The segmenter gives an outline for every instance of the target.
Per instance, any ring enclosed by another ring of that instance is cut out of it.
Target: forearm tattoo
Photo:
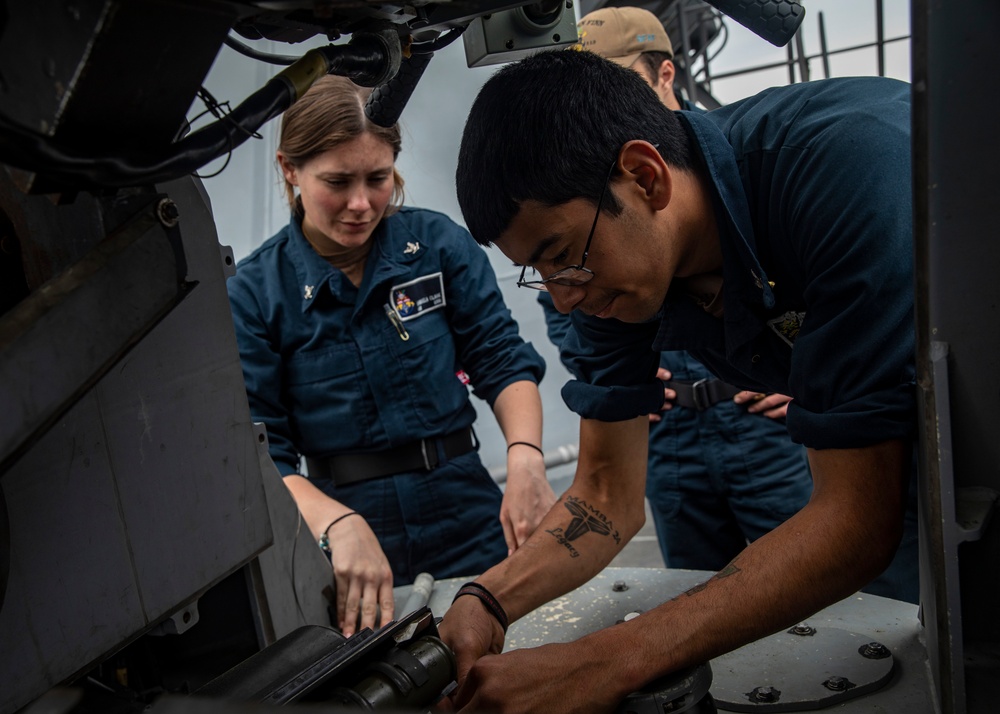
[[[733,575],[742,571],[733,561],[715,574],[710,580],[695,586],[684,593],[687,595],[690,596],[702,591],[708,587],[712,580],[722,579]]]
[[[545,530],[556,539],[558,543],[566,548],[572,558],[579,557],[580,553],[572,543],[586,533],[595,533],[602,536],[611,536],[617,545],[621,543],[620,533],[615,529],[611,520],[598,510],[588,505],[584,500],[571,496],[566,496],[563,502],[572,517],[566,528],[557,527]]]

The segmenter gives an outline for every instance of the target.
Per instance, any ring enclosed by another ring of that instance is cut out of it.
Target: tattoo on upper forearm
[[[598,510],[588,505],[584,500],[571,496],[566,496],[563,502],[573,517],[565,529],[559,527],[545,530],[570,552],[570,557],[579,557],[580,553],[572,542],[589,532],[604,536],[610,535],[614,539],[616,544],[621,544],[621,537],[619,533],[614,527],[613,522]]]
[[[729,564],[719,571],[711,578],[707,581],[691,588],[685,592],[685,595],[691,596],[707,588],[710,583],[714,580],[720,580],[731,576],[742,571],[733,561]]]
[[[722,579],[734,575],[742,570],[736,565],[734,561],[715,574],[712,579]]]

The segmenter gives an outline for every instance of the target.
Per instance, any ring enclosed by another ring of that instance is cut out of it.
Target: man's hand
[[[337,611],[338,624],[344,635],[350,637],[358,629],[360,612],[360,628],[384,626],[392,620],[394,615],[393,575],[387,559],[370,527],[360,515],[352,515],[333,525],[328,532],[336,589]],[[376,617],[380,609],[382,614],[376,626]]]
[[[507,464],[508,476],[500,513],[500,518],[508,550],[508,556],[524,543],[537,527],[545,515],[556,501],[556,497],[547,479],[543,457],[540,451],[523,444],[513,444],[508,450]]]
[[[573,644],[553,644],[517,650],[498,655],[484,656],[475,663],[454,695],[455,709],[465,712],[493,712],[535,714],[542,711],[548,714],[596,714],[613,711],[624,695],[615,690],[618,678],[608,676],[608,670],[612,665],[602,649],[596,657],[585,656],[595,650]]]
[[[649,427],[645,415],[624,421],[606,422],[582,418],[580,425],[581,450],[573,485],[551,509],[528,542],[476,580],[497,598],[512,623],[546,602],[577,587],[596,575],[642,526]],[[511,676],[522,677],[520,663],[529,661],[526,654],[491,656],[501,652],[504,641],[501,627],[476,596],[462,596],[452,605],[439,628],[442,638],[456,652],[458,689],[455,702],[471,711],[485,705],[488,709],[514,689],[522,689],[522,681],[507,678],[507,661],[514,667]],[[566,690],[579,687],[608,686],[608,648],[617,648],[614,640],[604,642],[599,646],[560,649],[560,661],[547,662],[545,671],[555,673],[537,680],[533,672],[524,672],[525,681],[544,689],[553,689],[551,706],[536,707],[530,697],[517,703],[514,711],[561,711],[560,702],[577,701]],[[570,540],[562,535],[584,510],[599,526]],[[563,672],[587,674],[591,680],[583,684],[558,675]],[[615,687],[622,686],[626,678],[616,675]],[[614,696],[614,692],[601,691],[596,697]],[[628,653],[620,661],[635,664]],[[478,687],[486,688],[480,701]],[[591,658],[599,663],[597,667],[589,666]],[[595,701],[603,708],[604,700],[600,699]]]
[[[814,612],[853,593],[886,567],[894,554],[901,532],[908,473],[908,444],[899,440],[853,449],[809,450],[809,458],[816,485],[812,500],[797,514],[748,546],[729,565],[707,581],[628,622],[592,634],[573,642],[480,657],[471,667],[465,658],[454,702],[461,711],[522,712],[561,712],[611,711],[621,698],[665,673],[697,664],[809,617]]]
[[[476,597],[465,595],[457,599],[447,611],[438,628],[440,638],[455,652],[457,669],[457,681],[460,689],[469,671],[480,658],[488,654],[500,654],[504,645],[504,633],[499,623]]]
[[[792,397],[775,393],[765,394],[748,391],[742,391],[734,396],[734,402],[738,404],[746,404],[748,413],[759,414],[772,419],[785,418],[788,405]]]
[[[664,403],[660,411],[670,411],[673,407],[673,400],[676,399],[676,391],[665,387],[664,394]],[[672,373],[663,367],[659,367],[656,376],[660,381],[670,381],[672,378]],[[656,413],[649,413],[649,422],[656,422],[660,421],[662,417]]]

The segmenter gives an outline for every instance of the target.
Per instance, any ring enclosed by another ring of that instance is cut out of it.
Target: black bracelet
[[[528,442],[518,441],[510,443],[507,447],[508,452],[513,446],[518,445],[524,445],[534,449],[544,456],[544,451],[538,446]]]
[[[328,532],[335,524],[348,517],[354,515],[360,515],[355,511],[350,511],[336,518],[325,528],[318,541],[319,547],[325,552],[330,553],[331,551]]]
[[[508,616],[496,598],[483,586],[476,582],[468,582],[459,589],[453,599],[453,603],[460,597],[464,595],[470,595],[476,597],[483,603],[487,610],[497,621],[500,625],[504,634],[507,632],[509,624]]]

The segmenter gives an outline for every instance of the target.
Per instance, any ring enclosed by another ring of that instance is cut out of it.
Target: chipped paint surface
[[[660,604],[681,594],[711,577],[709,572],[628,567],[606,569],[579,588],[536,609],[510,626],[504,651],[549,644],[571,642],[597,630],[614,625],[634,613],[640,617]],[[891,685],[838,705],[838,712],[845,714],[868,714],[874,711],[905,711],[909,714],[931,714],[928,682],[920,676],[926,661],[926,651],[920,640],[916,606],[872,595],[855,594],[809,618],[807,623],[816,628],[833,628],[859,634],[864,641],[875,640],[889,647],[905,674]],[[450,604],[455,592],[467,579],[437,581],[428,604],[436,616],[442,616]],[[710,662],[716,687],[724,688],[725,680],[746,676],[746,666],[733,666],[731,658],[720,658]],[[406,588],[396,588],[397,601],[405,600]]]

